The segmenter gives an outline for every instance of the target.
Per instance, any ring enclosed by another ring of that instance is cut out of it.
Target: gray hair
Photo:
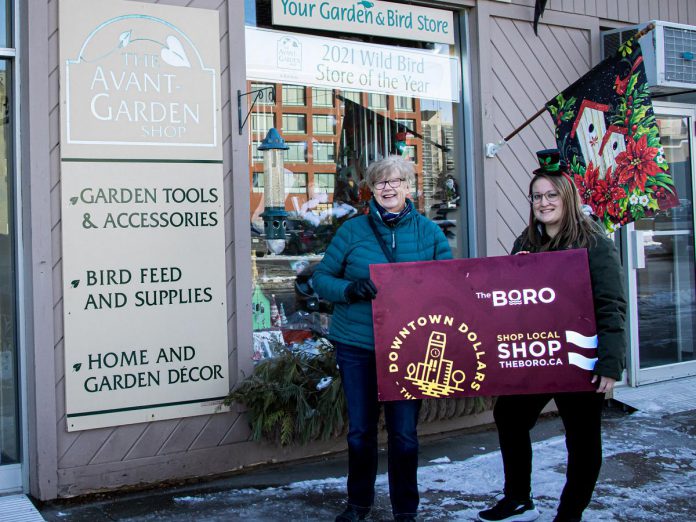
[[[402,179],[403,177],[411,190],[415,187],[415,172],[413,163],[397,155],[391,155],[370,164],[366,172],[365,183],[372,190],[374,190],[374,184],[385,179],[393,172],[397,172]]]

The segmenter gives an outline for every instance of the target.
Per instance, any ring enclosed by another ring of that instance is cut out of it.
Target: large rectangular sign
[[[113,0],[60,0],[61,97],[64,109],[61,113],[61,208],[66,416],[69,431],[215,413],[229,390],[223,185],[219,83],[220,70],[218,12]]]
[[[388,2],[377,0],[272,0],[273,25],[282,25],[298,27],[310,27],[321,30],[382,36],[428,42],[454,44],[454,19],[451,11],[415,6],[404,3]]]
[[[374,265],[370,267],[371,277],[380,291],[373,303],[373,311],[380,401],[417,398],[437,398],[540,393],[558,391],[593,391],[590,371],[596,361],[597,342],[593,303],[586,249],[558,252],[489,258]]]
[[[216,11],[155,5],[114,0],[60,0],[61,104],[61,151],[64,158],[80,157],[123,158],[139,157],[175,159],[216,159],[221,156],[221,138],[219,61],[218,16]]]
[[[255,80],[380,93],[389,95],[459,102],[459,61],[456,57],[400,47],[371,44],[262,29],[246,26],[246,46],[247,78]]]

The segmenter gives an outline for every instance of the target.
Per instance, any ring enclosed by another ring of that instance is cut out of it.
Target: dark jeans
[[[566,483],[561,495],[558,513],[560,518],[579,518],[589,503],[595,486],[602,462],[601,417],[604,395],[593,392],[577,392],[533,395],[505,396],[499,398],[494,409],[494,418],[498,429],[505,476],[505,496],[518,500],[526,500],[531,494],[532,449],[529,431],[534,426],[541,411],[551,399],[555,400],[566,431],[566,445],[568,453]]]
[[[365,508],[373,506],[378,457],[378,434],[379,404],[378,400],[375,355],[373,351],[335,342],[336,354],[344,390],[349,418],[348,447],[349,452],[348,491],[348,503],[354,506]],[[420,400],[402,400],[383,403],[388,434],[388,471],[390,498],[394,515],[416,514],[419,502],[417,479],[418,453],[417,423],[420,406]]]

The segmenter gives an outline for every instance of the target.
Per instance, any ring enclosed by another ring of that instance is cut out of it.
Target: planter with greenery
[[[261,361],[255,366],[253,372],[236,386],[225,399],[225,404],[239,403],[245,406],[252,431],[252,439],[257,441],[262,439],[283,445],[304,444],[316,440],[327,440],[342,434],[347,427],[347,414],[333,347],[325,338],[319,338],[315,350],[310,352],[277,344],[274,348],[275,356]],[[433,400],[424,400],[420,415],[420,422],[433,422],[482,412],[493,407],[493,399],[485,397],[467,397]]]

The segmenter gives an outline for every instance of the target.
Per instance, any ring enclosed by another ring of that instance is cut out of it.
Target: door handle
[[[641,230],[633,230],[632,233],[633,245],[632,260],[632,264],[634,269],[641,269],[645,268],[645,258],[644,239],[645,231]]]

